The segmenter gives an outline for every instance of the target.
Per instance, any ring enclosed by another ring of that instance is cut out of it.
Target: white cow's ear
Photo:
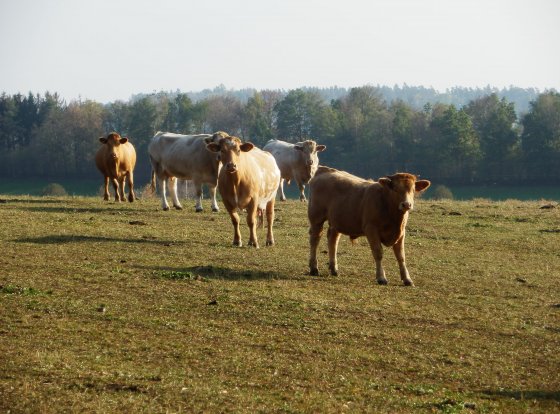
[[[386,187],[386,188],[391,189],[393,188],[392,181],[390,178],[386,177],[379,178],[379,183]]]
[[[206,149],[211,152],[219,152],[220,150],[220,145],[218,145],[218,144],[213,142],[206,145]]]
[[[241,151],[245,152],[249,152],[250,151],[254,148],[254,144],[253,144],[250,142],[246,142],[241,145],[240,146]]]
[[[298,150],[299,151],[303,151],[303,147],[298,145],[294,145],[294,149]]]
[[[106,144],[107,142],[107,138],[105,137],[100,137],[99,140],[101,143]]]
[[[126,144],[124,143],[128,142],[128,138],[127,137],[123,137],[119,140],[120,144]]]
[[[427,180],[419,180],[415,182],[415,191],[417,192],[421,192],[427,189],[431,184],[431,182]]]
[[[322,152],[323,151],[326,149],[326,145],[317,145],[316,147],[316,151],[318,152]]]

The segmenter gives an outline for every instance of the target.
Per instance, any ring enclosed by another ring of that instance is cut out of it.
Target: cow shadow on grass
[[[273,280],[290,279],[292,280],[300,278],[297,276],[290,276],[274,271],[247,269],[240,270],[221,266],[206,265],[202,266],[195,266],[178,268],[170,267],[157,267],[135,266],[137,269],[150,270],[155,278],[171,280],[249,280]]]
[[[40,244],[64,244],[86,242],[102,243],[109,242],[134,243],[148,243],[168,246],[178,244],[182,244],[183,242],[172,241],[168,240],[161,240],[148,236],[144,236],[138,239],[128,238],[119,238],[99,236],[75,235],[46,235],[48,236],[34,237],[30,237],[15,239],[14,242]]]
[[[23,206],[25,207],[21,207],[21,210],[25,210],[33,212],[50,213],[94,213],[92,214],[107,212],[111,213],[111,210],[107,208],[91,208],[64,206],[33,206],[27,207]]]
[[[66,200],[48,199],[30,199],[8,198],[0,198],[0,204],[12,204],[16,203],[31,204],[59,204],[68,202]]]
[[[530,390],[483,390],[482,393],[489,396],[499,397],[503,397],[511,399],[520,400],[544,400],[560,402],[560,391],[552,391]]]

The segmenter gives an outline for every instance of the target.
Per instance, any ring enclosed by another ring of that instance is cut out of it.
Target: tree
[[[466,113],[470,116],[475,130],[478,136],[482,154],[481,171],[486,180],[494,181],[514,174],[512,162],[519,149],[519,137],[516,127],[517,117],[515,111],[514,104],[507,102],[505,98],[499,99],[497,95],[494,93],[470,102],[465,109]]]
[[[557,182],[560,177],[560,94],[552,91],[539,95],[535,101],[531,102],[531,108],[529,113],[523,117],[522,122],[523,127],[522,142],[522,147],[528,169],[528,178],[533,180]]]
[[[472,182],[477,174],[477,169],[481,154],[479,140],[469,116],[464,109],[457,110],[454,105],[436,105],[432,112],[432,119],[430,125],[430,141],[426,143],[427,147],[424,155],[432,162],[430,176],[436,179],[451,180],[457,182]]]
[[[248,101],[243,111],[242,136],[247,140],[251,141],[261,147],[265,145],[267,141],[274,137],[273,114],[273,107],[265,100],[265,96],[262,93],[256,92]]]
[[[276,115],[276,124],[278,135],[283,139],[290,141],[295,142],[310,138],[317,138],[325,133],[325,116],[328,109],[326,105],[321,98],[316,92],[306,92],[300,89],[296,89],[289,92],[284,98],[276,104],[274,111]]]

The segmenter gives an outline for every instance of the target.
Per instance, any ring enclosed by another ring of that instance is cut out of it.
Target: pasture
[[[560,207],[540,209],[545,202],[438,201],[420,200],[409,220],[406,243],[407,264],[416,288],[402,287],[392,250],[385,250],[384,263],[389,286],[375,285],[373,260],[365,239],[359,238],[354,245],[345,237],[339,244],[339,277],[328,276],[325,235],[320,243],[319,277],[309,276],[306,204],[294,201],[276,204],[275,247],[232,247],[232,226],[222,204],[220,213],[211,213],[209,201],[204,201],[204,213],[194,213],[194,202],[185,202],[185,211],[161,211],[159,199],[146,199],[133,203],[103,202],[100,197],[47,198],[24,196],[1,196],[0,205],[0,412],[145,412],[347,413],[467,412],[560,412]],[[245,224],[241,228],[244,245],[249,235]],[[265,229],[258,229],[259,241],[264,245]]]

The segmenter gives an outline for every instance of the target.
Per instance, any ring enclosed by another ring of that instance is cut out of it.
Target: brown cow
[[[405,264],[405,253],[404,249],[405,231],[409,211],[413,209],[415,192],[422,192],[430,186],[430,180],[417,180],[416,175],[401,173],[381,178],[376,182],[359,178],[348,173],[331,168],[320,166],[314,177],[310,182],[310,201],[308,207],[310,246],[309,266],[311,275],[318,275],[317,249],[322,233],[324,221],[328,221],[329,227],[327,232],[330,274],[338,275],[337,256],[337,246],[341,234],[348,235],[352,240],[363,235],[367,237],[376,265],[376,281],[384,286],[387,282],[381,263],[383,253],[382,244],[392,248],[399,265],[401,278],[405,286],[414,286]]]
[[[105,137],[100,137],[99,141],[103,144],[96,153],[95,159],[97,167],[104,176],[104,200],[109,200],[109,181],[111,181],[115,190],[115,201],[125,201],[124,189],[126,177],[129,187],[128,201],[133,202],[136,197],[134,192],[133,179],[133,172],[136,161],[136,153],[134,148],[127,138],[122,138],[117,132],[111,132]]]
[[[273,156],[269,153],[261,150],[248,141],[244,143],[237,137],[230,136],[222,138],[217,142],[208,143],[206,147],[209,151],[220,154],[220,158],[223,165],[220,171],[218,179],[218,188],[224,204],[231,218],[234,229],[233,245],[238,246],[242,245],[239,227],[239,217],[238,210],[247,209],[247,221],[250,231],[249,246],[259,247],[256,232],[256,224],[257,209],[261,212],[266,209],[267,225],[267,231],[266,246],[273,245],[274,241],[272,229],[274,218],[274,204],[280,178],[280,172]]]

